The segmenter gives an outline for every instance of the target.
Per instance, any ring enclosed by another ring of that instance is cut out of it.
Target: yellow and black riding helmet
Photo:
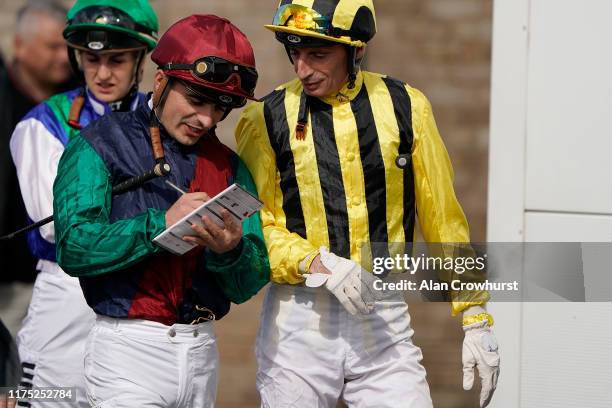
[[[111,105],[113,110],[127,110],[138,89],[139,78],[138,68],[144,58],[157,44],[159,27],[157,17],[148,0],[78,0],[68,13],[66,26],[63,33],[68,45],[69,60],[76,75],[84,82],[84,76],[76,57],[76,50],[85,51],[98,54],[127,51],[140,51],[134,73],[134,83],[129,92],[123,99]],[[69,124],[73,127],[80,128],[78,120],[84,99],[84,90],[82,95],[76,100],[71,111]]]
[[[373,38],[376,33],[376,25],[375,12],[372,0],[281,0],[274,16],[272,24],[264,26],[275,33],[276,39],[284,45],[290,60],[293,64],[290,49],[298,47],[322,47],[337,44],[342,44],[346,46],[348,51],[348,89],[354,89],[359,66],[356,60],[357,49],[362,47]],[[309,111],[309,99],[303,90],[300,100],[300,105],[296,130],[296,138],[302,141],[305,137]]]
[[[278,41],[284,44],[287,50],[294,47],[319,47],[337,43],[346,45],[349,51],[348,71],[349,75],[349,88],[353,88],[358,68],[355,59],[356,49],[362,47],[373,38],[376,32],[376,25],[375,12],[372,0],[281,0],[274,16],[272,24],[264,26],[274,32]]]

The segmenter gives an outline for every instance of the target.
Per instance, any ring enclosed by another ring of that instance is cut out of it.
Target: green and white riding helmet
[[[140,51],[134,74],[135,86],[139,83],[138,67],[148,52],[154,49],[158,40],[159,23],[155,12],[147,0],[78,0],[67,14],[67,22],[63,35],[67,42],[70,62],[75,73],[83,80],[83,74],[76,57],[76,50],[99,54],[113,52]]]

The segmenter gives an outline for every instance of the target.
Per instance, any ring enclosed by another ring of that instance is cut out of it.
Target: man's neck
[[[34,102],[39,103],[49,98],[55,93],[57,88],[53,85],[40,81],[33,75],[21,67],[17,61],[14,61],[10,69],[11,77],[16,87]]]

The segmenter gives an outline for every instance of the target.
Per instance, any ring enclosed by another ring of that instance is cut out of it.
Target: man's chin
[[[318,88],[313,90],[314,89],[308,89],[304,87],[304,93],[309,96],[319,98],[324,96],[324,92],[323,92],[319,89]]]
[[[304,93],[309,96],[311,97],[320,98],[324,98],[329,96],[334,95],[338,92],[334,92],[333,90],[329,90],[322,87],[320,87],[313,89],[308,89],[304,86]]]
[[[193,137],[186,135],[182,133],[179,133],[170,135],[179,143],[185,146],[192,146],[196,144],[201,138],[202,137]]]
[[[103,92],[100,90],[94,87],[95,88],[90,88],[90,92],[91,91],[95,97],[95,98],[102,102],[106,103],[110,103],[118,101],[118,100],[122,98],[116,94],[118,93],[114,92]]]

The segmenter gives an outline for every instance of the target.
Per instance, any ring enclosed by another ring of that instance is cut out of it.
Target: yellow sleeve
[[[238,154],[246,164],[252,175],[260,198],[264,204],[260,214],[271,267],[271,280],[276,283],[287,284],[297,284],[305,281],[299,270],[299,263],[304,260],[311,261],[319,250],[298,234],[290,232],[286,227],[286,219],[282,206],[283,200],[280,185],[280,174],[276,165],[276,156],[270,142],[264,117],[263,103],[254,103],[244,110],[240,118],[235,132],[238,149]]]
[[[454,174],[449,156],[436,125],[432,110],[431,104],[421,92],[413,88],[407,87],[412,102],[413,128],[414,136],[412,156],[415,184],[416,208],[420,227],[426,242],[439,243],[470,243],[469,227],[464,213],[456,197],[453,186]],[[486,303],[489,298],[487,291],[476,291],[464,292],[451,291],[452,315],[456,315],[470,306]]]

